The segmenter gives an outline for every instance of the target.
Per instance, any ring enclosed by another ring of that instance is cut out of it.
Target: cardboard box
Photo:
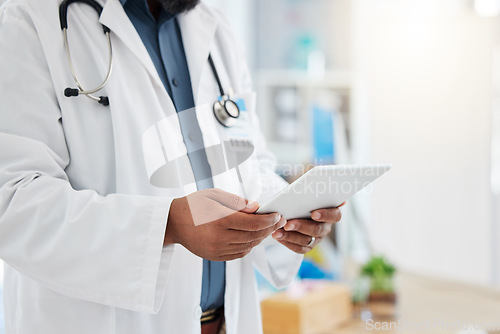
[[[322,282],[302,293],[282,292],[262,301],[261,305],[263,322],[264,334],[322,334],[333,333],[332,331],[352,319],[352,305],[350,291],[348,287],[342,284],[329,282]]]

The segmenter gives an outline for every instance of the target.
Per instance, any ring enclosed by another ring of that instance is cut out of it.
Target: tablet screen
[[[383,165],[343,165],[317,166],[313,168],[287,187],[266,203],[260,207],[257,213],[264,213],[279,212],[285,219],[302,218],[310,218],[310,213],[316,209],[325,208],[337,207],[353,195],[367,186],[376,179],[388,171],[392,166],[385,164]]]

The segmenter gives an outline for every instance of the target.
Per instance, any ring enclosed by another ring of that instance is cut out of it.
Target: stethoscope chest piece
[[[214,115],[220,124],[226,127],[231,127],[235,125],[237,119],[240,115],[240,111],[238,105],[232,100],[225,96],[222,100],[216,101],[213,106]]]
[[[231,127],[236,124],[236,120],[240,115],[240,110],[237,104],[231,99],[231,95],[230,91],[226,94],[223,88],[213,60],[211,54],[209,54],[208,60],[217,83],[219,91],[221,95],[220,99],[215,102],[213,106],[213,111],[216,118],[220,124],[226,127]]]

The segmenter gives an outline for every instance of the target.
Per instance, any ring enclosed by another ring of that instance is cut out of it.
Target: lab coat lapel
[[[148,52],[135,28],[123,8],[119,0],[107,0],[104,6],[99,20],[101,24],[103,24],[110,28],[112,34],[116,35],[130,50],[140,61],[147,70],[155,82],[163,87],[163,84],[160,78]]]
[[[200,4],[192,10],[178,16],[178,20],[181,31],[183,42],[185,52],[190,74],[193,93],[196,101],[198,94],[200,80],[204,66],[208,66],[208,58],[217,27],[217,20],[206,8],[204,4]]]

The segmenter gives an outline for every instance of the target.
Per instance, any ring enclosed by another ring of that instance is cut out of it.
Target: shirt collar
[[[174,18],[177,15],[173,15],[166,13],[162,8],[161,13],[159,18],[159,22],[163,22],[170,19]],[[154,17],[150,14],[149,9],[147,2],[147,0],[129,0],[133,2],[134,1],[142,3],[144,5],[144,9],[152,18]],[[124,6],[125,6],[128,0],[119,0],[123,7]]]

